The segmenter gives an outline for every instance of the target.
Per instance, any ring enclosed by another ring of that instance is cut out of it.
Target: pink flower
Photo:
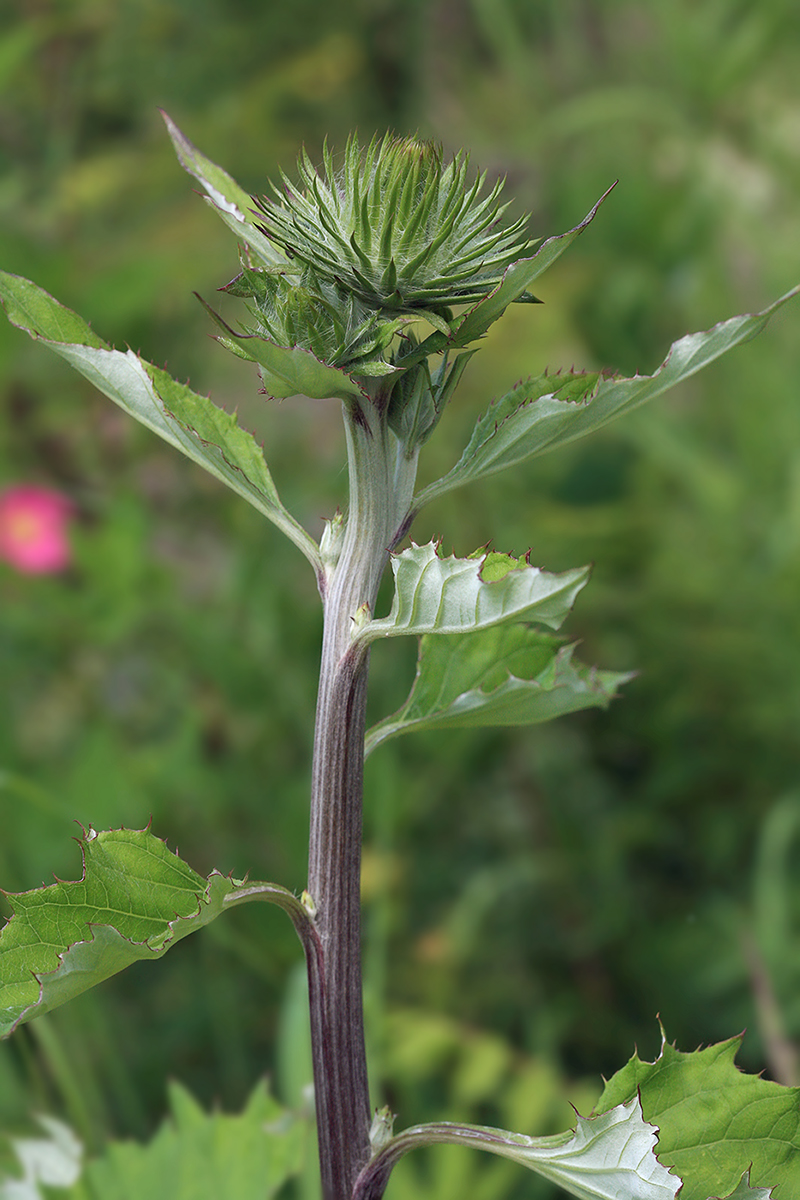
[[[71,553],[68,538],[68,523],[72,508],[70,501],[59,493],[34,485],[19,485],[0,492],[0,559],[4,559],[19,571],[28,574],[54,573],[62,570],[70,563]]]

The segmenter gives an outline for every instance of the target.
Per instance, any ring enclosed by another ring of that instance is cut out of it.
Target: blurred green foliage
[[[417,541],[439,533],[461,555],[488,541],[554,570],[595,560],[595,573],[569,625],[589,662],[642,672],[608,713],[584,713],[540,729],[422,736],[382,748],[368,765],[365,872],[367,985],[376,1077],[403,1123],[447,1116],[510,1122],[508,1079],[529,1077],[530,1133],[569,1123],[552,1105],[553,1078],[592,1079],[658,1047],[656,1012],[685,1049],[750,1027],[741,1061],[780,1071],[776,1045],[800,1036],[796,981],[800,957],[800,738],[800,352],[796,308],[780,314],[764,335],[651,409],[534,465],[442,501],[419,518]],[[325,135],[339,147],[351,127],[432,135],[498,175],[543,236],[572,227],[614,178],[621,180],[592,227],[538,288],[545,307],[514,309],[492,330],[422,462],[423,482],[451,467],[487,399],[547,365],[653,370],[675,336],[765,304],[800,279],[800,12],[790,0],[652,0],[647,6],[624,0],[296,0],[290,7],[249,0],[9,0],[0,13],[0,262],[50,289],[120,347],[128,344],[238,411],[261,438],[285,503],[317,532],[343,496],[343,455],[336,404],[263,401],[254,374],[216,347],[192,289],[208,295],[236,272],[236,246],[176,164],[155,108],[166,107],[201,149],[255,192],[305,143],[315,158]],[[22,577],[1,563],[0,880],[9,891],[79,870],[69,824],[152,826],[204,874],[214,867],[302,887],[305,878],[306,798],[320,623],[314,584],[300,556],[241,502],[130,423],[67,368],[0,323],[0,485],[34,481],[66,491],[77,507],[74,566],[64,577]],[[297,946],[280,913],[243,910],[180,946],[156,968],[142,967],[21,1032],[0,1050],[0,1118],[6,1126],[36,1106],[62,1111],[90,1141],[153,1130],[164,1108],[164,1071],[239,1109],[258,1075],[276,1066],[276,1028]],[[397,644],[373,653],[375,720],[402,702],[413,674],[413,648]],[[481,1084],[466,1084],[455,1059],[461,1045],[481,1046]],[[503,1173],[485,1195],[545,1195]],[[422,1177],[398,1188],[427,1195]]]

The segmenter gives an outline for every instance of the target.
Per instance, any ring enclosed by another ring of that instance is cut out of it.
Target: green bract
[[[347,141],[342,169],[338,173],[326,147],[322,176],[304,152],[299,159],[300,187],[284,176],[285,191],[275,190],[277,201],[262,199],[257,202],[264,215],[264,231],[291,259],[312,268],[319,276],[340,284],[370,307],[408,313],[425,310],[448,321],[450,306],[476,302],[499,285],[508,266],[530,253],[533,244],[524,233],[527,215],[505,228],[499,222],[507,206],[498,203],[503,184],[501,180],[483,197],[485,173],[468,183],[468,156],[461,153],[445,164],[440,146],[413,137],[373,139],[363,154],[355,134]]]
[[[384,318],[364,305],[352,294],[325,280],[317,280],[309,270],[299,282],[283,273],[255,270],[245,265],[241,273],[222,290],[233,296],[252,299],[250,310],[255,322],[242,336],[223,324],[227,333],[237,340],[232,344],[228,338],[219,339],[237,354],[254,357],[244,344],[253,337],[268,340],[280,346],[306,349],[326,364],[357,374],[372,376],[394,373],[396,369],[382,357],[404,322],[403,318]]]

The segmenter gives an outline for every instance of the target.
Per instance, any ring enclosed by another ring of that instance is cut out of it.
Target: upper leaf
[[[125,353],[108,347],[81,318],[32,282],[0,271],[0,296],[11,322],[45,344],[69,362],[121,408],[237,492],[272,521],[301,549],[319,574],[322,568],[317,544],[281,503],[265,459],[253,436],[239,427],[235,417],[129,350]]]
[[[451,321],[449,333],[437,330],[418,345],[413,345],[397,359],[400,366],[410,366],[432,354],[463,347],[483,336],[492,324],[499,319],[511,303],[533,299],[527,291],[528,287],[547,270],[587,227],[612,189],[609,188],[576,227],[560,235],[555,235],[544,241],[532,257],[519,259],[507,268],[498,284],[469,309]]]
[[[507,621],[535,621],[557,629],[568,615],[578,593],[589,579],[589,566],[553,575],[529,565],[527,560],[493,552],[483,553],[464,559],[440,557],[437,544],[433,542],[423,546],[413,545],[390,559],[395,580],[395,592],[390,615],[381,619],[357,621],[353,640],[367,643],[384,636],[463,633],[482,629]]]
[[[209,201],[225,222],[250,248],[264,266],[275,269],[292,271],[291,263],[279,249],[271,243],[256,223],[255,205],[250,195],[226,172],[203,155],[185,136],[167,113],[161,110],[163,118],[181,164],[203,186]]]
[[[711,1197],[750,1196],[741,1177],[749,1167],[748,1186],[765,1190],[769,1200],[794,1200],[800,1195],[800,1088],[790,1088],[739,1071],[734,1060],[742,1038],[738,1037],[687,1055],[665,1042],[655,1063],[642,1062],[636,1054],[607,1084],[596,1110],[602,1112],[639,1093],[645,1119],[659,1125],[658,1159],[676,1170],[683,1180],[681,1200],[707,1200]]]
[[[479,419],[464,453],[450,472],[423,490],[415,501],[416,509],[460,485],[488,476],[586,435],[682,382],[733,347],[757,335],[777,309],[800,291],[797,287],[760,313],[740,316],[724,321],[710,330],[691,334],[674,343],[666,359],[653,375],[628,378],[600,376],[596,373],[541,376],[525,381],[490,406]]]
[[[483,335],[488,329],[503,313],[509,304],[523,298],[529,286],[546,271],[587,227],[592,221],[600,207],[615,185],[611,186],[599,199],[579,224],[563,234],[552,236],[542,243],[534,256],[515,261],[506,271],[498,287],[475,305],[458,323],[454,339],[456,345],[463,346]]]
[[[353,1200],[377,1200],[392,1167],[401,1155],[419,1146],[441,1143],[459,1144],[483,1150],[513,1160],[552,1181],[579,1200],[675,1200],[682,1181],[660,1164],[654,1152],[658,1131],[644,1120],[637,1097],[598,1116],[586,1119],[578,1115],[576,1128],[564,1134],[538,1138],[496,1129],[443,1123],[413,1127],[395,1136],[363,1171],[354,1188]]]
[[[478,632],[421,638],[416,677],[410,695],[401,709],[368,731],[365,746],[366,755],[384,741],[407,732],[437,728],[525,725],[539,723],[592,706],[606,707],[628,675],[591,669],[573,660],[574,645],[565,646],[561,639],[524,625],[502,624]]]
[[[160,958],[172,944],[215,919],[230,904],[265,898],[286,908],[300,934],[306,915],[299,900],[277,885],[240,883],[214,872],[205,880],[147,830],[120,830],[97,833],[90,829],[80,841],[84,865],[81,880],[57,883],[8,897],[14,913],[0,933],[0,1036],[7,1036],[18,1024],[59,1006],[138,960]]]

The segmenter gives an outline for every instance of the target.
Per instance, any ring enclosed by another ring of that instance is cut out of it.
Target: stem
[[[315,906],[315,922],[322,949],[322,974],[309,974],[312,1048],[323,1200],[350,1200],[355,1180],[370,1157],[370,1114],[363,1021],[360,912],[360,885],[364,743],[368,652],[352,644],[353,621],[366,604],[371,615],[395,533],[409,508],[414,463],[396,479],[395,441],[386,424],[381,393],[356,408],[344,408],[350,478],[350,504],[340,557],[327,576],[323,590],[324,626],[312,780],[308,890]]]

